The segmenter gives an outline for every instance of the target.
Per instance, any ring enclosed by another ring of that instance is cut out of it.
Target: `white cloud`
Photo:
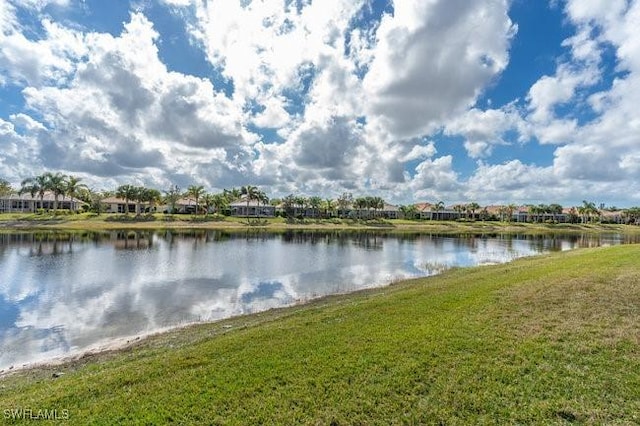
[[[539,78],[530,88],[524,101],[515,99],[496,109],[482,109],[475,103],[486,89],[500,83],[500,76],[508,64],[510,43],[518,28],[507,15],[511,2],[504,0],[396,1],[392,13],[360,25],[360,19],[373,7],[367,0],[322,0],[286,3],[264,0],[243,1],[161,0],[184,23],[194,47],[201,50],[217,73],[210,80],[169,70],[159,55],[165,33],[141,13],[133,13],[119,36],[90,31],[76,22],[69,27],[47,15],[48,6],[69,7],[70,1],[31,0],[27,2],[0,2],[0,84],[20,88],[27,108],[0,118],[4,138],[0,160],[14,182],[48,168],[81,174],[102,187],[131,181],[163,188],[174,182],[183,187],[198,181],[212,190],[249,183],[263,185],[274,197],[293,192],[333,196],[346,190],[356,193],[376,193],[400,202],[429,199],[493,201],[592,198],[618,194],[616,186],[637,187],[640,129],[636,105],[640,95],[640,6],[638,1],[566,1],[564,11],[575,33],[561,44],[567,53],[558,59],[555,71]],[[491,165],[496,145],[517,144],[556,144],[555,157],[544,159],[540,168],[524,159]],[[475,171],[461,169],[463,162],[442,145],[441,136],[463,139],[467,157],[480,160]],[[16,7],[43,26],[36,32],[22,26]],[[281,140],[251,132],[256,128],[275,133]],[[613,53],[616,59],[615,70],[603,62]],[[220,76],[227,79],[225,88],[217,87]],[[17,152],[22,143],[27,154]]]
[[[480,158],[490,156],[494,145],[503,145],[508,143],[503,136],[507,131],[522,131],[524,124],[518,112],[508,105],[504,108],[499,110],[486,110],[484,111],[474,108],[463,114],[458,115],[447,123],[444,130],[444,134],[449,136],[458,135],[463,136],[465,140],[464,145],[468,153],[471,158]]]
[[[70,74],[68,87],[29,87],[24,90],[25,98],[30,108],[40,111],[52,131],[52,138],[42,144],[41,155],[48,160],[46,166],[104,176],[117,176],[123,180],[128,178],[151,183],[151,179],[170,181],[173,174],[196,172],[204,165],[214,170],[193,177],[214,187],[215,178],[230,173],[230,169],[241,169],[249,159],[250,143],[258,139],[243,127],[243,112],[241,107],[217,92],[209,81],[169,71],[159,59],[156,43],[158,36],[151,23],[141,14],[133,14],[119,38],[106,34],[90,33],[85,36],[88,53],[76,64],[77,72]]]
[[[463,188],[458,179],[458,175],[452,168],[453,156],[444,156],[433,159],[427,159],[421,162],[415,169],[415,175],[409,181],[409,187],[413,194],[413,200],[433,200],[446,198],[449,200],[459,198],[459,191]]]
[[[24,82],[28,85],[39,86],[44,83],[64,84],[66,78],[74,69],[74,63],[85,51],[81,34],[44,19],[42,23],[45,33],[45,38],[35,41],[29,39],[15,27],[4,31],[0,31],[0,71],[5,71],[12,80]]]
[[[394,3],[396,13],[384,17],[377,32],[378,42],[373,53],[374,58],[369,72],[364,79],[364,85],[370,101],[368,110],[371,114],[379,116],[383,123],[398,137],[412,137],[431,132],[452,114],[460,113],[473,104],[486,85],[506,67],[508,59],[507,48],[516,28],[507,15],[508,2],[499,0],[477,2],[455,1],[433,1],[427,2],[416,0]]]

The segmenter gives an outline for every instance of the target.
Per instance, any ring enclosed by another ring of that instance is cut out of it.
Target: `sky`
[[[272,197],[312,195],[335,198],[346,191],[356,196],[374,195],[399,204],[442,201],[448,205],[462,202],[579,205],[585,200],[609,206],[640,206],[640,0],[110,0],[0,0],[0,177],[18,187],[22,180],[51,170],[77,176],[94,190],[112,190],[124,183],[161,189],[202,185],[210,192],[245,185],[256,185]]]

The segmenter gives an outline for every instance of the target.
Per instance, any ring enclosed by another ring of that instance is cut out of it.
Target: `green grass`
[[[640,415],[640,246],[631,245],[573,251],[518,260],[506,265],[451,270],[439,276],[400,283],[385,288],[326,298],[304,305],[187,328],[151,337],[120,351],[89,356],[66,365],[17,372],[0,380],[0,411],[16,408],[69,410],[70,424],[609,424],[639,424]],[[54,371],[65,374],[54,379]]]
[[[312,219],[298,220],[289,222],[283,218],[260,218],[259,222],[255,219],[240,217],[179,215],[166,215],[159,213],[137,217],[133,214],[128,215],[110,214],[97,215],[92,213],[72,214],[55,214],[49,213],[35,214],[7,213],[0,214],[0,232],[35,230],[75,230],[92,231],[130,229],[224,229],[234,230],[250,228],[277,231],[290,229],[327,230],[380,230],[394,232],[416,232],[446,234],[486,234],[543,234],[566,233],[611,233],[640,234],[640,226],[607,224],[559,224],[513,223],[486,221],[455,221],[397,220]]]

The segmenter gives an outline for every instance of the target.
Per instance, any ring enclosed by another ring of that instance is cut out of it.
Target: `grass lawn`
[[[640,234],[640,226],[609,224],[570,224],[510,223],[490,221],[437,221],[396,219],[392,220],[317,219],[296,220],[288,223],[284,218],[277,217],[273,218],[247,219],[243,217],[229,217],[214,215],[205,216],[152,214],[143,216],[108,214],[96,215],[92,213],[72,214],[60,214],[44,213],[40,214],[4,213],[0,215],[0,232],[39,230],[75,230],[92,231],[130,229],[227,229],[231,230],[254,229],[277,231],[289,229],[354,230],[380,230],[394,232],[423,232],[443,234],[500,234],[600,233],[605,232],[631,234]]]
[[[628,245],[573,251],[522,259],[503,265],[451,270],[439,276],[399,283],[389,287],[322,299],[309,304],[177,330],[145,339],[123,350],[87,356],[65,365],[17,372],[0,379],[0,415],[10,424],[6,409],[67,410],[69,420],[60,420],[64,424],[532,424],[638,424],[640,418],[640,245]]]

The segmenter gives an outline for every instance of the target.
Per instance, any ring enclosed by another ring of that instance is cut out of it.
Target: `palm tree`
[[[405,219],[415,219],[416,213],[417,213],[417,209],[415,205],[403,205],[399,207],[399,208],[403,215]]]
[[[374,216],[376,216],[377,209],[381,211],[384,210],[385,204],[385,200],[380,197],[373,197],[371,201],[372,208],[374,209]]]
[[[158,190],[150,188],[144,188],[143,199],[144,202],[148,202],[149,204],[149,212],[153,211],[156,204],[157,203],[158,203],[162,200],[162,196],[160,192]]]
[[[247,222],[249,219],[249,205],[251,201],[257,199],[258,192],[258,188],[254,186],[250,185],[246,185],[241,188],[241,194],[245,196],[246,202],[246,214]]]
[[[116,197],[123,199],[125,200],[124,211],[125,215],[128,215],[129,211],[129,200],[135,200],[137,193],[137,189],[135,186],[126,184],[128,185],[123,185],[119,186],[116,190]]]
[[[471,202],[466,206],[467,210],[471,212],[471,216],[474,221],[475,219],[475,211],[479,209],[480,207],[480,205],[479,204],[475,202]]]
[[[561,215],[563,211],[563,207],[559,204],[555,203],[553,203],[548,206],[549,212],[549,213],[553,215],[553,222],[557,221],[557,216]]]
[[[506,206],[506,210],[508,215],[508,222],[511,222],[513,217],[514,212],[516,211],[517,207],[517,206],[513,203]]]
[[[200,198],[204,195],[205,191],[203,186],[200,186],[192,185],[187,188],[187,196],[195,198],[194,199],[196,204],[196,208],[195,213],[197,217],[199,206],[198,202]]]
[[[439,200],[435,205],[434,208],[436,212],[436,217],[439,221],[440,217],[441,219],[440,212],[444,210],[445,206],[443,201]]]
[[[295,214],[295,196],[292,194],[287,195],[289,196],[284,197],[282,201],[283,207],[284,212],[288,219],[292,219]]]
[[[47,189],[47,176],[44,174],[31,178],[24,179],[21,183],[21,188],[19,191],[20,195],[24,193],[30,193],[31,197],[35,197],[36,193],[40,198],[40,208],[43,209],[43,198],[45,193]]]
[[[54,196],[54,202],[53,209],[56,213],[58,206],[58,197],[64,194],[66,190],[67,184],[67,176],[59,172],[55,174],[48,172],[44,174],[46,181],[45,188],[53,192]]]
[[[260,217],[261,213],[261,209],[260,205],[262,204],[264,206],[268,205],[269,201],[269,197],[266,194],[266,193],[261,190],[257,190],[256,195],[256,199],[258,203],[257,210],[257,214],[258,218]]]
[[[224,189],[223,192],[223,196],[227,199],[228,203],[234,202],[240,198],[242,194],[241,190],[236,188],[232,188],[231,190]]]
[[[312,209],[313,209],[313,213],[314,217],[316,216],[320,216],[320,208],[321,206],[323,201],[321,197],[317,196],[313,196],[309,198],[309,204]]]
[[[229,203],[227,199],[224,194],[214,194],[212,198],[212,204],[214,207],[216,211],[216,213],[220,213],[222,211],[227,207]]]
[[[169,186],[169,189],[164,191],[164,195],[163,199],[166,204],[170,207],[168,213],[173,214],[176,209],[176,205],[177,201],[181,198],[181,194],[180,189],[177,185]]]
[[[83,179],[70,175],[67,179],[66,183],[65,194],[72,198],[79,198],[82,190],[88,190],[87,185],[79,182]]]
[[[466,206],[462,204],[457,204],[453,206],[453,210],[457,212],[458,214],[458,219],[460,219],[462,215],[462,213],[466,210]]]
[[[210,210],[211,206],[213,206],[214,200],[215,195],[207,193],[209,194],[205,194],[202,198],[203,205],[205,210],[205,215],[208,215]]]
[[[583,200],[583,212],[586,216],[588,221],[591,222],[591,217],[592,215],[596,216],[600,213],[596,206],[594,202],[590,202],[585,200]]]
[[[354,207],[358,210],[358,217],[362,216],[360,211],[368,207],[368,200],[364,197],[359,197],[355,199],[353,203]]]
[[[324,200],[324,205],[323,205],[326,217],[331,217],[336,208],[335,202],[332,199],[328,198]]]
[[[341,217],[344,217],[346,212],[347,208],[351,206],[353,202],[353,197],[351,193],[346,193],[345,191],[337,200],[337,201],[339,212]]]
[[[299,216],[303,218],[304,217],[306,217],[306,212],[307,198],[303,196],[295,196],[293,200],[294,204],[294,206],[297,206],[299,210]]]

